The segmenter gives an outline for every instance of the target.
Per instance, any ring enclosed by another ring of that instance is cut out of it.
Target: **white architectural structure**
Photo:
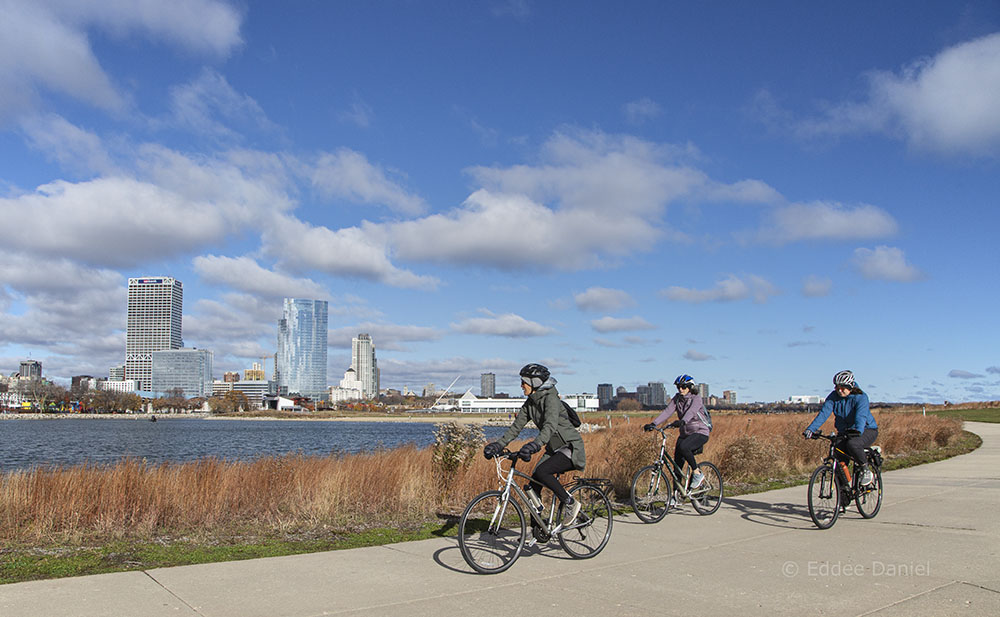
[[[261,409],[264,397],[270,392],[271,386],[271,382],[264,380],[252,380],[244,379],[231,384],[234,391],[241,392],[246,396],[252,409]]]
[[[362,385],[362,397],[368,399],[377,397],[380,387],[376,356],[374,343],[370,335],[363,333],[352,339],[352,362],[351,367],[355,372],[357,379]]]
[[[335,404],[341,402],[353,400],[358,400],[363,398],[363,382],[358,379],[354,369],[350,367],[345,373],[343,378],[338,386],[332,386],[330,389],[330,402]]]
[[[813,395],[794,395],[789,397],[787,403],[808,404],[818,404],[823,402],[824,398],[819,396]]]
[[[152,352],[183,348],[182,329],[183,286],[181,282],[171,277],[149,277],[145,278],[130,278],[128,282],[125,380],[136,380],[139,384],[138,390],[149,391],[152,386]]]
[[[127,393],[136,392],[138,389],[138,380],[105,380],[98,382],[98,389],[120,393]]]
[[[516,413],[524,403],[526,399],[522,398],[478,398],[470,392],[466,392],[463,396],[458,399],[458,407],[462,413]],[[580,394],[576,395],[561,395],[560,398],[579,413],[597,411],[599,404],[598,398],[592,394]]]

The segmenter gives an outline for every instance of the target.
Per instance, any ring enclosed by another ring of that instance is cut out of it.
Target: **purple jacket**
[[[704,419],[706,412],[701,396],[690,392],[686,395],[676,394],[668,403],[662,413],[653,420],[656,425],[660,425],[676,413],[681,423],[679,435],[683,437],[693,434],[702,434],[707,436],[711,433]]]

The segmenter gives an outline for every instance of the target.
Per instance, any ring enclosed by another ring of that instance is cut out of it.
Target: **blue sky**
[[[0,372],[12,373],[26,356],[42,361],[46,376],[101,375],[124,359],[125,289],[130,276],[170,275],[185,283],[184,344],[214,350],[216,371],[239,370],[274,350],[282,297],[324,298],[330,300],[330,381],[337,383],[350,363],[350,337],[369,331],[375,340],[384,387],[455,386],[477,392],[480,372],[495,372],[498,389],[516,393],[517,369],[529,361],[546,363],[565,392],[594,392],[601,381],[628,388],[688,372],[717,392],[735,388],[741,401],[776,401],[794,394],[826,394],[833,373],[849,367],[874,400],[930,402],[1000,399],[1000,339],[996,325],[1000,170],[1000,6],[994,1],[849,3],[817,8],[801,2],[289,2],[0,0]]]

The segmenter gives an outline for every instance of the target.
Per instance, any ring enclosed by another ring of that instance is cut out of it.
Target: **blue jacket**
[[[833,413],[835,428],[840,435],[849,430],[855,430],[863,433],[866,428],[879,428],[869,408],[869,399],[866,393],[850,394],[846,397],[841,397],[835,389],[827,397],[820,411],[806,430],[815,432],[821,427],[831,413]]]

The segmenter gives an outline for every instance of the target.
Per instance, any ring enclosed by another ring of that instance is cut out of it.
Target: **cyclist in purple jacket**
[[[674,458],[681,471],[686,461],[693,471],[690,480],[690,489],[698,488],[705,479],[698,467],[693,452],[707,443],[710,431],[705,407],[691,376],[683,373],[674,380],[678,393],[669,402],[663,412],[650,423],[642,427],[647,431],[651,431],[676,413],[678,419],[670,425],[681,428],[675,447]]]

